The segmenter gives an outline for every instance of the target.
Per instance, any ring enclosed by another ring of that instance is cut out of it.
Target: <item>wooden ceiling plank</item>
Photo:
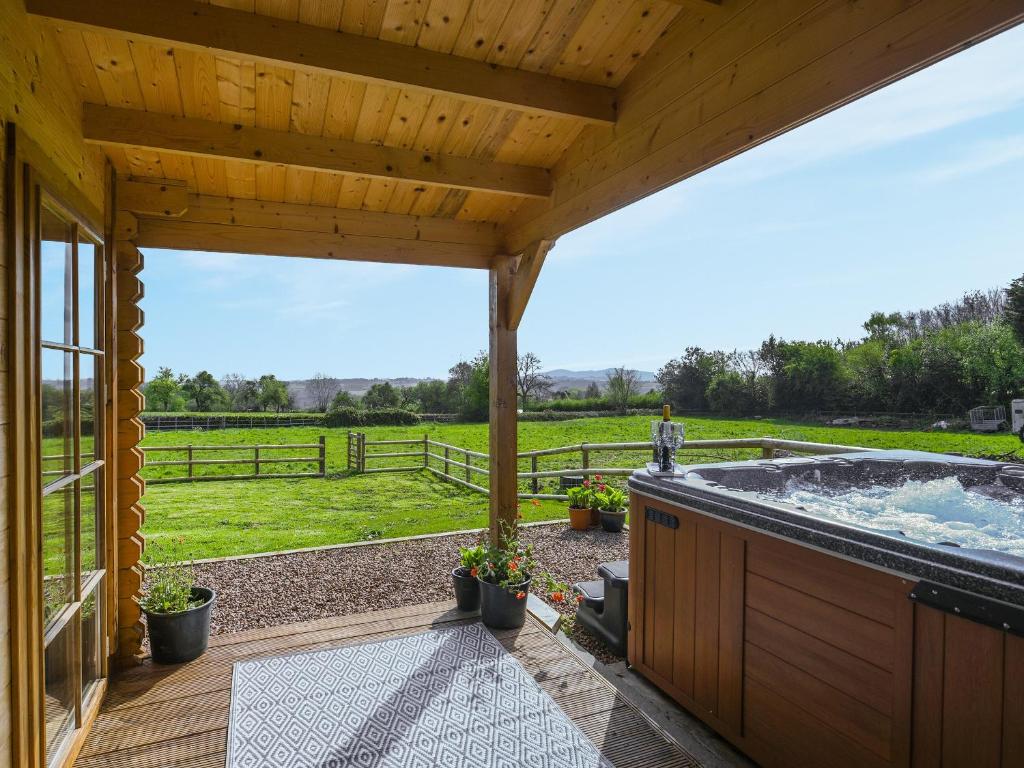
[[[485,62],[311,26],[187,0],[171,2],[125,3],[120,0],[27,0],[28,12],[121,38],[142,39],[228,56],[239,56],[284,66],[360,78],[370,81],[457,95],[468,99],[525,110],[568,116],[595,122],[613,123],[615,119],[615,94],[611,88],[578,83],[523,70],[493,66]]]
[[[117,181],[117,202],[119,208],[137,215],[151,215],[173,217],[180,217],[186,212],[189,202],[188,188],[181,184],[175,184],[126,179]]]
[[[632,68],[650,48],[680,12],[679,8],[670,4],[653,4],[638,0],[632,3],[580,76],[581,80],[617,87]]]
[[[722,0],[663,0],[669,4],[684,7],[705,10],[709,8],[717,9],[722,7]]]
[[[354,235],[287,230],[262,227],[240,227],[233,224],[211,224],[172,219],[140,218],[136,243],[142,247],[329,259],[367,261],[386,263],[489,269],[494,252],[485,246]]]
[[[420,33],[417,41],[417,45],[424,48],[442,53],[451,54],[460,30],[473,0],[431,0],[430,4],[426,11]]]
[[[360,209],[365,198],[366,192],[369,185],[370,179],[366,177],[349,175],[344,175],[336,204],[339,208],[348,209]]]
[[[300,0],[298,15],[298,22],[318,26],[333,30],[338,30],[340,24],[343,4],[343,0]]]
[[[554,4],[554,0],[518,0],[515,4],[515,12],[507,15],[495,38],[495,44],[491,48],[486,59],[490,63],[517,68],[530,46],[530,43],[539,32]],[[536,23],[524,23],[524,20],[537,19]]]
[[[107,145],[129,146],[190,155],[196,158],[235,159],[266,165],[286,165],[304,169],[368,175],[384,179],[403,179],[425,183],[543,198],[550,190],[548,172],[539,168],[480,161],[464,157],[427,155],[414,150],[373,146],[293,133],[143,112],[85,105],[83,123],[86,141]]]
[[[137,74],[146,110],[176,115],[183,114],[177,71],[173,50],[159,47],[146,43],[129,41],[129,47]]]
[[[362,0],[362,2],[346,2],[342,10],[342,15],[339,29],[344,32],[371,38],[378,38],[381,32],[383,19],[387,4],[385,0]]]
[[[419,36],[428,0],[391,0],[387,4],[379,36],[382,40],[407,46],[414,46]]]
[[[532,71],[547,73],[557,64],[568,43],[594,6],[594,0],[556,0],[530,45],[519,66]]]
[[[87,31],[82,33],[86,46],[90,54],[99,84],[104,96],[105,103],[114,106],[140,109],[144,107],[144,100],[127,40],[113,39],[97,33]]]
[[[480,60],[484,60],[497,42],[497,36],[505,19],[515,5],[505,0],[474,0],[466,15],[452,50],[455,55]],[[523,16],[524,23],[530,23]]]
[[[56,29],[56,36],[68,65],[67,68],[70,76],[75,82],[82,100],[94,103],[103,103],[106,99],[97,77],[96,68],[88,51],[81,31],[77,29]]]

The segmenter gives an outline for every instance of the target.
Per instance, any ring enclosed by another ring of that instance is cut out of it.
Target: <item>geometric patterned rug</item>
[[[234,663],[226,768],[613,768],[609,762],[523,668],[481,624],[477,623],[405,637],[341,648]]]

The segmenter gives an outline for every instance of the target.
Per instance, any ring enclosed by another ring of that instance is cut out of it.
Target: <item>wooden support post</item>
[[[350,429],[347,433],[346,465],[346,469],[351,471],[352,459],[352,433]]]
[[[319,473],[321,477],[326,477],[326,437],[322,435],[318,438],[319,446]]]
[[[358,459],[359,472],[365,472],[366,468],[366,457],[365,434],[360,432],[359,436],[358,447],[359,450]]]
[[[465,457],[465,476],[467,482],[472,482],[471,457],[468,450],[464,451]]]
[[[511,256],[500,255],[495,257],[489,278],[489,356],[490,378],[489,439],[490,532],[492,540],[496,542],[500,539],[503,527],[514,527],[517,520],[518,491],[517,486],[517,394],[516,377],[517,355],[516,331],[510,327],[508,305],[514,278],[515,261]]]
[[[447,478],[450,474],[450,449],[446,446],[444,449],[444,473]]]
[[[429,466],[429,434],[425,433],[423,439],[423,466],[425,467]]]
[[[773,446],[765,444],[767,445],[762,445],[762,458],[768,460],[773,460],[775,457],[775,450]]]
[[[587,448],[585,442],[581,446],[583,476],[586,480],[589,474],[586,470],[590,468],[590,464],[589,455],[590,457],[589,449]]]
[[[539,478],[533,477],[531,480],[531,485],[532,493],[536,494],[539,493]],[[535,473],[538,472],[538,457],[535,455],[531,457],[531,472]]]
[[[187,475],[189,479],[193,478],[194,474],[194,468],[193,463],[194,459],[193,446],[194,445],[190,444],[187,447],[187,462],[188,460]]]
[[[260,446],[256,445],[254,448],[254,475],[258,477],[260,474],[261,467],[260,464]]]

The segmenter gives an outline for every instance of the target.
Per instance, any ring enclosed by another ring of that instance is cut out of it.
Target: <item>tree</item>
[[[271,374],[260,376],[258,384],[258,396],[257,400],[259,408],[264,411],[271,409],[280,412],[288,409],[291,404],[291,398],[286,385]]]
[[[336,410],[342,408],[353,408],[357,407],[357,401],[351,394],[351,393],[345,390],[339,390],[333,398],[330,404],[330,410]]]
[[[184,405],[184,398],[182,394],[182,384],[185,380],[185,376],[175,376],[169,367],[160,367],[156,377],[145,386],[144,393],[147,403],[147,407],[152,410],[169,411],[181,410]]]
[[[237,411],[246,412],[257,411],[260,407],[260,388],[258,382],[248,379],[240,379],[234,387],[234,392],[232,396],[232,410]]]
[[[390,383],[385,381],[373,384],[365,394],[362,399],[363,406],[368,410],[374,410],[390,408],[398,408],[401,404],[401,393]]]
[[[1024,274],[1012,281],[1006,292],[1006,301],[1005,316],[1016,337],[1020,343],[1024,345]]]
[[[428,380],[419,382],[404,391],[416,404],[422,413],[452,413],[457,410],[453,406],[447,383],[439,380]]]
[[[607,375],[607,398],[609,402],[616,410],[623,411],[627,409],[632,398],[639,394],[640,375],[638,371],[619,366]]]
[[[529,353],[517,357],[517,385],[522,401],[524,411],[527,407],[528,399],[530,395],[535,393],[539,395],[550,390],[553,382],[550,378],[541,373],[541,361],[534,353]]]
[[[308,384],[310,393],[313,399],[313,409],[318,412],[326,412],[330,406],[337,393],[340,391],[341,385],[339,380],[318,372],[313,377]]]
[[[600,388],[597,383],[592,381],[588,385],[583,395],[584,399],[598,399],[602,396]]]
[[[223,406],[228,396],[213,375],[204,370],[183,382],[182,390],[192,401],[196,411],[205,412],[211,411]]]
[[[708,385],[715,376],[727,370],[727,354],[720,351],[708,352],[699,347],[691,346],[686,349],[683,356],[675,360],[671,360],[657,372],[657,380],[667,400],[676,408],[682,410],[704,410],[708,407],[706,392]]]

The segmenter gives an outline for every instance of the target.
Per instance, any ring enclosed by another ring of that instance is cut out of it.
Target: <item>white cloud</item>
[[[838,156],[867,152],[973,120],[1013,109],[1024,102],[1024,28],[1011,30],[951,57],[770,141],[722,166],[713,176],[716,180],[744,184]]]

